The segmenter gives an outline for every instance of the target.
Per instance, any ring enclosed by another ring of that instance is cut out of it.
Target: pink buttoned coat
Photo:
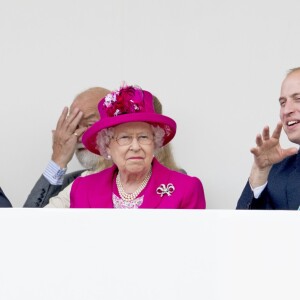
[[[162,165],[154,157],[152,164],[152,175],[146,187],[137,197],[144,196],[142,205],[138,208],[146,208],[153,209],[157,208],[166,209],[205,209],[206,205],[203,187],[201,181],[196,177],[192,177],[169,169]],[[113,204],[112,197],[113,193],[119,196],[116,186],[116,178],[118,171],[116,165],[97,173],[83,177],[78,177],[73,183],[70,195],[70,208],[113,208]],[[163,187],[169,187],[169,192],[163,192]],[[175,188],[174,190],[170,189],[171,185]]]

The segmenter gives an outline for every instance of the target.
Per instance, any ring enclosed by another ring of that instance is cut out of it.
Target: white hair
[[[102,130],[98,133],[96,140],[97,148],[102,156],[107,159],[108,159],[109,156],[107,151],[107,147],[109,144],[112,137],[113,137],[114,131],[113,127],[109,127]]]
[[[107,151],[107,147],[109,144],[114,134],[114,130],[113,126],[108,128],[102,129],[98,134],[96,140],[97,148],[102,156],[108,159],[109,156]],[[155,152],[160,148],[162,147],[164,139],[165,133],[164,129],[157,125],[158,126],[151,125],[154,137],[154,150]]]
[[[164,139],[165,133],[165,132],[161,127],[157,125],[158,126],[151,125],[151,127],[153,131],[154,139],[155,151],[162,147]]]

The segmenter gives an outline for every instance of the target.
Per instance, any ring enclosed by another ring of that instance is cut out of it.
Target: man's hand
[[[282,129],[282,124],[283,123],[279,122],[276,127],[271,137],[270,136],[269,127],[267,126],[263,128],[262,134],[258,134],[256,138],[256,146],[250,150],[254,157],[254,162],[249,180],[252,187],[254,188],[262,185],[267,182],[268,175],[273,164],[277,163],[289,156],[297,153],[298,149],[294,148],[282,149],[279,141]]]
[[[78,140],[86,129],[85,127],[78,127],[83,114],[78,108],[74,108],[74,110],[68,115],[69,108],[65,107],[57,123],[56,129],[53,132],[53,143],[52,147],[53,151],[52,156],[52,160],[58,165],[62,168],[66,168],[68,164],[72,158],[74,154]]]

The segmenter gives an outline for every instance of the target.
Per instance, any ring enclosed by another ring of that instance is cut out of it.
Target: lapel
[[[95,179],[95,181],[93,185],[95,188],[94,192],[97,194],[92,197],[91,198],[91,207],[104,208],[113,208],[112,198],[113,188],[113,183],[115,175],[116,171],[117,173],[117,168],[115,164],[113,166],[97,174],[98,175]]]
[[[290,173],[288,180],[286,194],[287,192],[287,208],[293,210],[298,210],[298,209],[300,205],[300,153],[298,152],[296,159],[295,166],[294,170]]]
[[[152,175],[145,190],[144,197],[144,201],[142,205],[141,204],[141,208],[155,208],[159,207],[162,201],[165,196],[161,197],[156,191],[158,187],[162,184],[166,184],[170,183],[170,179],[172,172],[168,169],[159,163],[156,158],[153,159],[152,168]]]

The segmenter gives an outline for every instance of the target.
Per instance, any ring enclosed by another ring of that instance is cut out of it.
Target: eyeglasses
[[[137,138],[136,139],[140,145],[150,145],[153,141],[153,135],[149,134],[143,134],[136,137],[128,135],[122,135],[118,137],[113,137],[114,140],[121,146],[125,146],[130,145],[133,141],[134,138]]]

